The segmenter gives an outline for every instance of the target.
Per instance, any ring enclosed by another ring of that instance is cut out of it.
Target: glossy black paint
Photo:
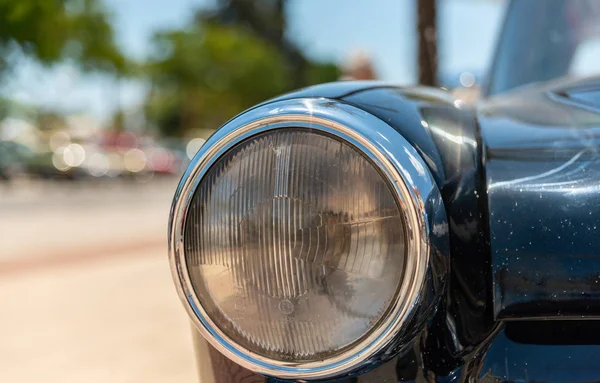
[[[597,381],[599,375],[598,356],[600,352],[600,343],[598,343],[598,324],[594,322],[512,322],[507,324],[503,331],[499,332],[485,351],[486,356],[472,366],[479,371],[472,377],[481,381],[527,381],[550,382],[586,382]]]
[[[440,189],[448,217],[451,254],[451,275],[447,299],[432,324],[436,329],[427,340],[427,347],[444,358],[435,358],[441,369],[452,370],[461,357],[467,354],[489,334],[494,325],[490,315],[492,306],[490,269],[488,244],[485,188],[477,126],[471,110],[465,109],[446,92],[424,88],[404,89],[391,87],[366,90],[341,99],[360,107],[390,124],[414,146],[428,165]],[[436,331],[444,328],[448,331]]]
[[[428,369],[436,370],[435,375],[445,375],[464,364],[464,360],[494,328],[491,312],[491,281],[487,238],[485,189],[478,133],[473,112],[462,107],[446,92],[433,89],[403,89],[392,85],[375,82],[350,82],[321,85],[282,96],[275,100],[307,97],[322,98],[334,98],[358,107],[378,117],[393,127],[413,145],[426,162],[442,194],[443,201],[449,220],[449,227],[441,229],[449,231],[452,260],[448,293],[442,297],[434,318],[428,323],[415,326],[420,332],[413,334],[414,342],[408,345],[399,345],[398,356],[392,362],[370,366],[358,376],[338,381],[396,381],[402,377],[407,379],[423,373],[422,363],[428,363]],[[389,354],[382,359],[388,360]]]
[[[427,164],[441,192],[449,221],[449,229],[451,253],[451,274],[448,293],[427,329],[429,336],[420,338],[415,344],[423,342],[418,351],[413,350],[410,358],[398,358],[405,367],[398,370],[405,376],[409,370],[419,371],[417,361],[428,363],[437,375],[446,375],[464,363],[463,358],[471,353],[493,329],[490,263],[487,226],[485,187],[477,125],[472,111],[457,102],[446,92],[437,89],[415,88],[402,88],[386,84],[361,82],[362,90],[348,84],[347,93],[339,93],[337,98],[360,108],[378,117],[393,127],[411,143]],[[379,381],[383,378],[378,368],[362,376],[358,381]],[[332,91],[327,89],[329,85],[308,88],[312,97],[319,97],[319,89],[327,90],[324,94],[332,95]],[[301,90],[298,94],[282,96],[286,98],[303,97],[308,94]]]
[[[591,81],[580,84],[562,81],[506,95],[489,102],[481,108],[479,115],[485,146],[494,288],[494,314],[497,319],[549,318],[600,318],[600,163],[598,159],[600,148],[600,115],[575,99],[566,97],[565,88],[576,94],[577,87],[585,84],[589,93]]]
[[[597,321],[536,321],[534,322],[510,322],[496,329],[461,366],[445,374],[429,368],[423,357],[424,353],[420,347],[421,339],[414,345],[413,349],[370,371],[359,376],[334,380],[339,383],[385,383],[415,381],[462,382],[567,382],[583,383],[597,381],[600,374],[598,359],[600,352],[600,327]],[[216,359],[221,368],[233,371],[228,377],[237,382],[286,382],[281,380],[264,378],[241,369],[224,357],[219,357],[217,350],[212,350],[213,365]]]
[[[372,366],[357,376],[339,378],[338,382],[385,382],[418,381],[461,382],[561,381],[588,382],[600,380],[600,321],[563,320],[567,318],[596,317],[600,312],[600,254],[600,197],[600,165],[597,160],[600,143],[600,118],[588,96],[585,106],[575,95],[579,89],[595,93],[594,81],[581,83],[561,82],[523,90],[491,100],[474,112],[457,103],[446,93],[438,90],[414,88],[403,89],[379,83],[326,85],[309,88],[311,97],[333,97],[361,108],[391,125],[413,145],[426,162],[441,191],[449,222],[451,269],[448,292],[443,298],[434,317],[408,346],[387,362]],[[305,90],[279,97],[285,99],[308,96]],[[523,321],[529,318],[559,319],[550,321]]]

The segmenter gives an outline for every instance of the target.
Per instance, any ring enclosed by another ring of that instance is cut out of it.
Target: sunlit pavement
[[[55,195],[31,196],[18,192],[0,202],[0,306],[0,382],[196,382],[197,378],[188,319],[174,291],[166,257],[166,220],[174,182],[158,184],[119,186],[119,190],[96,190],[65,197],[61,189],[73,191],[70,187],[56,186]],[[136,225],[136,217],[145,221]]]
[[[145,183],[139,183],[118,181],[96,182],[23,182],[8,186],[0,184],[0,232],[2,236],[0,243],[0,266],[6,263],[24,262],[32,258],[57,258],[94,252],[111,252],[115,249],[157,245],[166,243],[166,229],[170,203],[176,184],[177,179],[163,179]]]

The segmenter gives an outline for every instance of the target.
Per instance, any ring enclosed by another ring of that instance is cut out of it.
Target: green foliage
[[[148,115],[158,126],[160,130],[169,135],[183,135],[187,130],[202,129],[214,129],[241,110],[283,91],[289,89],[289,76],[279,52],[256,37],[236,27],[226,27],[207,23],[201,28],[197,26],[188,30],[157,34],[156,43],[164,57],[149,64],[149,71],[153,86],[148,105]]]
[[[32,121],[37,118],[38,112],[36,108],[23,104],[11,99],[7,98],[0,97],[0,122],[5,118],[10,116],[30,121]]]
[[[305,77],[306,84],[303,85],[314,85],[328,82],[335,81],[340,78],[340,69],[336,65],[328,63],[314,63],[309,65],[306,71]]]
[[[51,111],[47,111],[43,110],[38,113],[37,119],[37,125],[41,131],[52,131],[63,130],[66,126],[66,122],[64,117],[58,113]]]
[[[292,70],[281,51],[243,27],[234,25],[220,25],[206,21],[201,25],[184,30],[158,34],[155,40],[158,56],[148,67],[152,88],[147,104],[147,116],[162,133],[171,136],[180,136],[201,130],[213,130],[238,113],[258,103],[292,89],[296,84]],[[304,85],[335,80],[339,74],[334,65],[311,65],[307,74],[308,81],[304,81]]]
[[[109,12],[105,9],[101,0],[0,0],[0,79],[13,62],[9,58],[15,53],[22,53],[46,65],[70,58],[85,70],[104,70],[120,75],[145,75],[151,86],[145,108],[148,121],[160,132],[170,136],[182,136],[200,131],[212,131],[239,112],[267,99],[298,87],[335,80],[340,74],[334,65],[313,63],[304,57],[297,47],[285,38],[284,0],[218,0],[219,6],[210,13],[199,12],[193,25],[183,29],[156,34],[155,41],[156,55],[143,66],[143,74],[126,60],[116,45]],[[48,115],[39,121],[42,126],[53,126],[57,121]],[[114,127],[122,125],[122,116],[116,115]],[[0,101],[0,116],[8,109]]]
[[[1,97],[0,98],[0,121],[5,118],[8,114],[9,108],[9,104],[7,100],[5,98]]]
[[[109,22],[109,14],[98,0],[0,0],[0,73],[8,67],[8,63],[2,60],[18,50],[46,65],[66,58],[70,58],[81,64],[84,69],[96,69],[116,71],[126,70],[126,61],[115,44],[112,27]]]

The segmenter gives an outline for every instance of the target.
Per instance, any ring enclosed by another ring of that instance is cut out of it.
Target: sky
[[[415,0],[289,0],[288,34],[312,59],[342,63],[354,52],[361,52],[371,57],[380,78],[402,84],[413,84],[416,80]],[[66,113],[89,113],[105,122],[119,105],[127,109],[134,109],[142,103],[148,85],[138,81],[116,81],[104,75],[83,75],[67,63],[47,69],[25,60],[1,92],[24,103],[58,109]],[[438,0],[439,46],[440,71],[444,73],[459,73],[464,70],[484,73],[495,45],[505,6],[505,0]],[[156,31],[183,27],[191,22],[195,9],[212,5],[215,0],[103,0],[112,12],[117,41],[127,54],[139,60],[147,56],[152,52],[151,39]]]

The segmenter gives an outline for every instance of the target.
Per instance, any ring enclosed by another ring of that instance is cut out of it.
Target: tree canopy
[[[156,54],[148,65],[148,72],[151,83],[151,89],[146,108],[146,115],[159,131],[169,136],[180,136],[204,130],[204,136],[241,111],[267,99],[298,87],[336,80],[339,76],[338,68],[334,64],[312,62],[304,57],[298,49],[284,37],[285,20],[282,1],[235,1],[222,3],[216,10],[199,12],[195,23],[187,28],[157,34],[154,43]]]
[[[121,74],[137,74],[151,85],[145,104],[145,114],[150,127],[159,133],[170,136],[206,135],[239,112],[269,98],[302,86],[336,80],[339,76],[338,68],[334,64],[311,62],[286,36],[285,0],[217,0],[217,6],[209,10],[198,11],[193,22],[186,27],[157,33],[153,41],[154,53],[142,67],[141,74],[138,66],[131,65],[116,45],[110,14],[101,0],[0,0],[0,80],[15,63],[11,57],[28,57],[48,65],[68,59],[77,64],[84,70],[98,70]]]
[[[98,69],[118,72],[126,69],[126,60],[116,45],[113,30],[110,23],[110,15],[101,2],[96,0],[0,0],[0,74],[10,68],[10,57],[16,53],[21,53],[42,63],[49,64],[66,59],[72,59],[85,70]]]

